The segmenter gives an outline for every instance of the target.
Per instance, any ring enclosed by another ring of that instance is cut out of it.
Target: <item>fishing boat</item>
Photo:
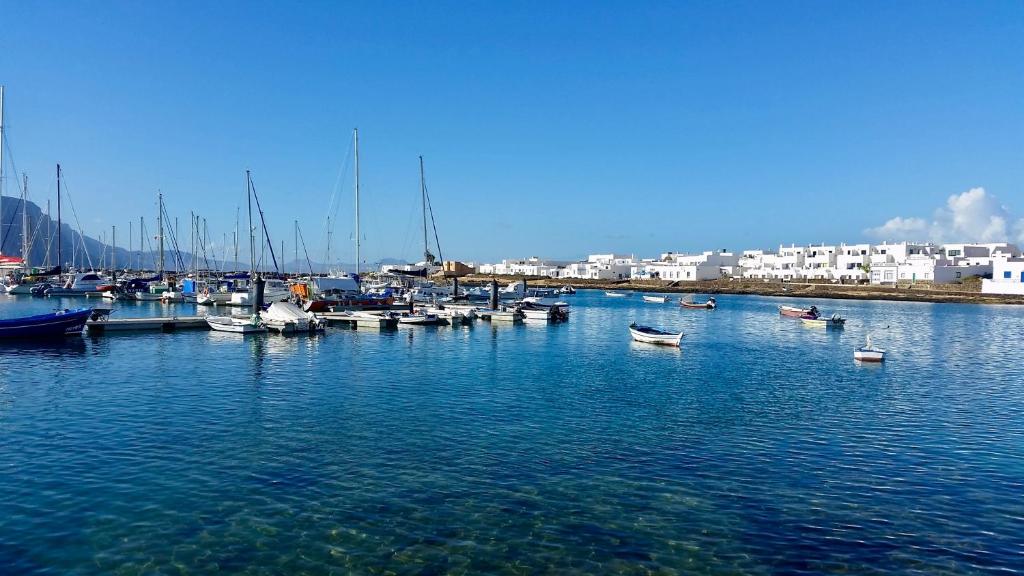
[[[653,303],[666,303],[670,300],[668,296],[660,295],[644,295],[642,297],[644,302]]]
[[[674,333],[665,331],[651,327],[638,325],[634,322],[629,325],[629,330],[633,340],[640,342],[647,343],[679,347],[681,339],[683,336],[683,332]]]
[[[825,318],[808,315],[801,317],[802,324],[813,327],[836,328],[843,328],[846,320],[838,316],[838,314],[833,314],[830,318]]]
[[[808,308],[802,308],[791,306],[779,306],[779,312],[781,316],[800,319],[804,318],[806,316],[812,316],[816,318],[821,315],[815,305]]]
[[[872,344],[870,334],[866,335],[866,342],[864,346],[859,347],[854,350],[854,359],[863,362],[884,362],[886,350],[874,348]]]
[[[54,338],[80,334],[93,312],[93,308],[80,308],[76,309],[67,309],[51,313],[25,317],[0,320],[0,338]]]
[[[207,316],[206,320],[211,329],[218,331],[246,334],[263,333],[268,330],[260,321],[259,316],[253,315],[249,317],[221,316]]]
[[[713,297],[709,297],[707,301],[703,302],[694,302],[691,296],[685,299],[681,299],[680,304],[681,308],[694,309],[701,309],[714,310],[717,306],[716,299]]]
[[[632,294],[624,292],[606,291],[605,294],[606,297],[628,297]]]

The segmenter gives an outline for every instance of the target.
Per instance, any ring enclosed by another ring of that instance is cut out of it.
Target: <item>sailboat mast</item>
[[[50,252],[52,244],[51,238],[52,230],[51,232],[50,209],[50,201],[51,200],[47,199],[47,205],[46,218],[47,226],[46,243],[47,241],[45,256],[45,267],[48,268],[50,267]]]
[[[430,254],[428,244],[427,213],[427,208],[426,191],[424,171],[424,164],[422,154],[419,158],[421,181],[421,195],[422,209],[423,229],[424,251],[424,261],[427,267],[430,265]]]
[[[29,265],[29,244],[28,227],[27,204],[27,191],[28,181],[27,174],[23,174],[22,207],[22,253],[23,267],[24,265],[27,269]]]
[[[360,211],[359,207],[360,189],[359,164],[358,131],[357,127],[354,131],[355,188],[356,243],[356,275],[358,279],[360,271],[361,259],[360,250],[361,246],[360,227]]]
[[[116,224],[112,228],[111,258],[111,269],[116,275]]]
[[[164,255],[163,209],[162,198],[162,193],[158,192],[158,247],[159,251],[158,272],[162,279],[164,272],[164,264],[165,266]]]
[[[139,269],[140,271],[144,269],[143,266],[143,255],[145,243],[144,233],[144,217],[140,215],[140,247],[138,263]]]
[[[250,244],[250,280],[255,279],[255,247],[254,243],[252,222],[251,201],[251,182],[250,171],[246,169],[247,191],[248,213]]]
[[[57,165],[57,214],[58,218],[57,237],[57,266],[62,270],[62,248],[61,244],[62,240],[61,198],[61,168],[59,162]]]
[[[0,236],[2,236],[3,210],[3,206],[4,160],[3,153],[5,140],[4,123],[4,86],[0,85]],[[2,252],[2,246],[0,246],[0,252]]]
[[[234,231],[234,268],[237,268],[238,262],[238,234],[239,214],[240,208],[236,206],[236,221]]]

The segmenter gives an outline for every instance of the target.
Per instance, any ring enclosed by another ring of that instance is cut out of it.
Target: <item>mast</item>
[[[138,262],[140,271],[144,269],[143,266],[143,255],[145,243],[144,236],[144,217],[140,215],[140,247],[139,258]]]
[[[3,218],[3,185],[4,161],[3,154],[5,138],[4,127],[4,86],[0,85],[0,236],[2,236]],[[0,253],[2,253],[2,246],[0,246]]]
[[[251,280],[255,279],[255,247],[254,243],[252,222],[251,201],[251,182],[250,171],[246,169],[247,191],[248,213],[250,244],[250,278]]]
[[[50,201],[51,200],[47,199],[47,208],[46,215],[47,227],[46,242],[47,242],[45,254],[45,267],[48,268],[50,267],[50,252],[52,244],[51,237],[52,231],[51,231],[50,208]]]
[[[158,245],[159,249],[158,272],[162,280],[164,275],[164,267],[165,263],[164,256],[163,208],[162,199],[162,193],[158,191]]]
[[[294,249],[295,257],[294,255],[296,266],[296,278],[299,274],[298,253],[298,223],[297,218],[294,222],[294,226],[295,244]]]
[[[113,225],[112,228],[111,257],[111,269],[116,276],[116,225]]]
[[[27,191],[28,181],[27,174],[23,174],[22,207],[22,254],[23,266],[27,269],[29,265],[29,253],[30,249],[29,244],[27,206]]]
[[[429,251],[428,240],[427,217],[427,205],[423,158],[421,154],[419,159],[421,182],[421,196],[422,208],[423,230],[424,252],[425,272],[431,263],[432,257]]]
[[[355,185],[355,205],[356,227],[356,276],[359,277],[361,261],[360,254],[361,243],[360,230],[360,212],[359,205],[360,189],[359,166],[358,129],[354,128],[354,135]]]
[[[128,259],[128,269],[132,268],[131,267],[132,261],[132,243],[133,229],[132,231],[133,224],[131,220],[129,220],[129,236]]]
[[[61,205],[61,168],[59,162],[57,165],[57,210],[58,218],[57,241],[57,265],[62,271],[62,253],[61,238],[62,234]]]
[[[234,231],[234,258],[233,269],[237,268],[238,262],[238,232],[239,214],[240,208],[236,205],[236,221]]]

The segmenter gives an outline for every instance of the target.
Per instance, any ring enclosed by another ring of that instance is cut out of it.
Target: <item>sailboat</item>
[[[149,283],[146,290],[139,290],[135,292],[135,296],[136,300],[145,301],[159,301],[163,299],[163,294],[171,288],[166,281],[165,272],[165,260],[164,241],[163,218],[164,209],[163,206],[162,193],[158,193],[158,232],[157,236],[158,242],[158,268],[157,275],[159,280],[155,282]]]
[[[207,316],[206,320],[211,329],[217,331],[247,334],[262,333],[267,331],[258,314],[258,310],[254,309],[250,317],[228,316]],[[253,194],[250,170],[246,170],[247,197],[249,216],[250,244],[250,277],[259,281],[256,276],[255,249],[254,239],[252,233],[252,198]]]

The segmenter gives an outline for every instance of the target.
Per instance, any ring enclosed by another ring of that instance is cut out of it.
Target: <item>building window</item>
[[[951,257],[959,256],[962,252],[959,250],[949,250],[948,255]]]
[[[885,280],[889,280],[889,281],[893,280],[893,277],[894,273],[890,271],[886,271],[885,274]]]
[[[961,272],[956,272],[956,277],[957,279],[961,278]]]
[[[880,251],[880,254],[884,255],[888,252],[884,249]]]
[[[1010,271],[1004,271],[1003,276],[1004,279],[1010,279],[1011,277],[1012,276]]]

